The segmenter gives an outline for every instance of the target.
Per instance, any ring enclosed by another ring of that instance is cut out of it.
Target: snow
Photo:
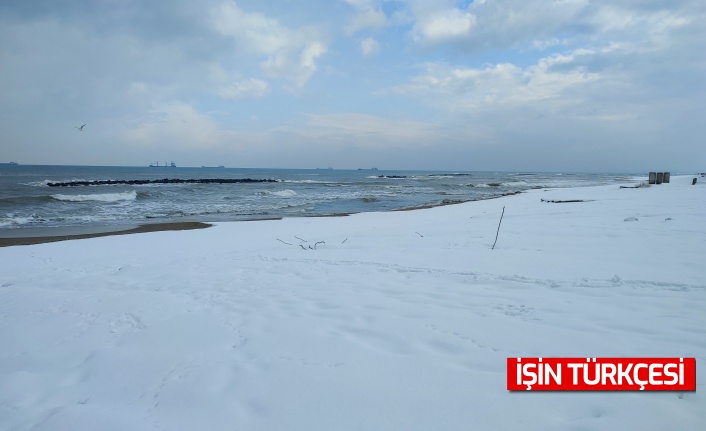
[[[506,357],[696,357],[697,365],[706,358],[706,223],[706,184],[691,185],[691,177],[673,177],[672,183],[630,190],[611,186],[533,191],[505,198],[405,212],[370,213],[339,217],[220,223],[210,229],[107,237],[0,249],[0,430],[100,429],[105,430],[395,430],[540,429],[545,430],[700,429],[706,421],[705,373],[697,373],[697,392],[507,392],[505,371]],[[506,207],[496,247],[491,251],[502,208]],[[548,203],[540,200],[585,200],[575,203]]]

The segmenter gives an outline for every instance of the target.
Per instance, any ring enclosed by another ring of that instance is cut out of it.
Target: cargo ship
[[[176,167],[175,163],[173,161],[169,164],[168,165],[166,161],[164,164],[165,165],[160,165],[159,162],[150,163],[149,166],[150,167]]]

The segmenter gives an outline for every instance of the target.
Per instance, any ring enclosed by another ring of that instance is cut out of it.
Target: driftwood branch
[[[491,250],[494,249],[495,245],[496,245],[499,233],[500,226],[504,215],[505,206],[503,208],[500,220],[498,226],[497,230],[496,235],[495,241],[491,249]]]
[[[304,246],[303,244],[297,244],[304,250],[316,250],[318,244],[325,244],[325,241],[317,241],[313,246],[311,245]],[[288,245],[294,245],[277,238],[276,239],[276,240]],[[299,239],[300,241],[307,242],[307,241],[295,236],[295,238]],[[348,240],[347,239],[343,241],[344,242]]]
[[[542,202],[553,203],[569,203],[586,202],[590,202],[592,201],[584,200],[549,200],[541,199]]]

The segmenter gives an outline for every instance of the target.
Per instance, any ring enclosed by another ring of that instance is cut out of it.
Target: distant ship
[[[9,165],[16,166],[19,164],[16,162],[10,162],[8,163],[0,163],[0,165]]]
[[[149,167],[176,167],[175,163],[173,161],[169,164],[168,165],[166,161],[164,164],[165,165],[160,165],[159,162],[150,163]]]

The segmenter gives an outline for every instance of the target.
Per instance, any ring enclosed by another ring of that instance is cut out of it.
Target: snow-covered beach
[[[700,429],[706,421],[705,377],[697,372],[697,392],[507,392],[504,360],[509,357],[695,357],[698,364],[706,359],[706,183],[673,176],[670,184],[631,189],[610,186],[528,191],[520,195],[414,211],[367,213],[345,217],[289,218],[268,221],[220,223],[208,229],[115,236],[0,249],[0,430],[100,429],[105,430],[280,430],[655,429]],[[491,251],[503,206],[505,211],[496,247]]]

